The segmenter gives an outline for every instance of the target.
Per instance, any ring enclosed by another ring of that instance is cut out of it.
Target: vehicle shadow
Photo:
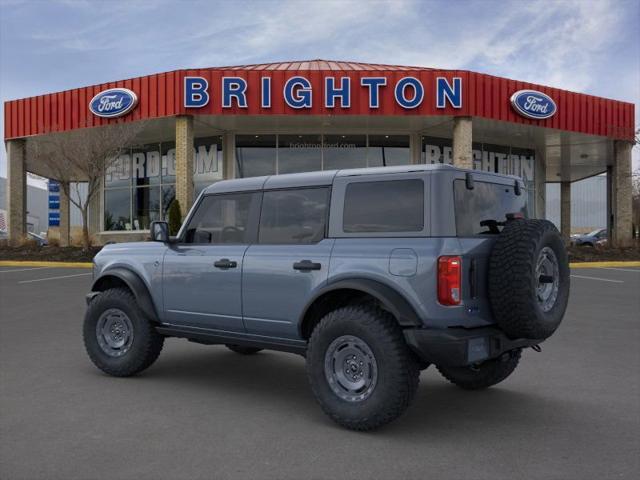
[[[281,410],[285,415],[292,411],[307,418],[311,428],[340,428],[324,415],[314,399],[306,375],[304,359],[298,356],[269,351],[247,356],[234,353],[221,346],[214,346],[187,353],[183,351],[162,359],[140,377],[153,382],[171,382],[178,389],[188,389],[192,394],[207,395],[213,389],[233,398],[235,404],[249,412],[256,408],[261,411],[267,403],[273,411]],[[481,434],[517,423],[520,427],[536,429],[543,423],[548,423],[550,413],[555,421],[568,424],[576,421],[578,414],[568,400],[555,397],[545,397],[529,390],[522,392],[510,381],[483,391],[466,391],[448,383],[431,368],[422,373],[420,386],[412,405],[401,418],[377,431],[390,438],[410,435],[458,438],[462,427],[466,434]]]

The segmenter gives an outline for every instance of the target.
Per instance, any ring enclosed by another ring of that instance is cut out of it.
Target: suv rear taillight
[[[455,305],[459,305],[461,301],[461,258],[458,256],[442,256],[438,258],[438,300],[440,304],[448,306]]]

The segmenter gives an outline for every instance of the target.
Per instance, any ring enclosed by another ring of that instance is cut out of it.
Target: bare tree
[[[118,156],[134,143],[142,128],[137,122],[126,124],[115,124],[99,127],[89,128],[63,133],[56,133],[43,137],[29,139],[27,143],[27,157],[43,166],[49,171],[50,177],[60,182],[63,190],[70,202],[80,210],[82,218],[82,238],[84,250],[91,246],[88,228],[88,216],[89,206],[99,192],[102,179],[116,161]],[[77,182],[87,182],[87,197],[81,196]],[[73,183],[75,187],[75,195],[70,191]]]

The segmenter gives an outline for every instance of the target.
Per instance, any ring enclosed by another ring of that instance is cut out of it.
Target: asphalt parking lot
[[[542,354],[528,349],[514,375],[498,386],[482,392],[466,392],[446,383],[432,367],[424,372],[415,402],[400,420],[371,434],[346,431],[330,421],[315,403],[306,380],[302,357],[266,351],[251,357],[240,356],[221,346],[203,346],[176,339],[168,339],[158,362],[137,378],[119,379],[106,376],[93,367],[84,353],[81,337],[84,296],[91,282],[90,270],[70,269],[1,267],[0,272],[0,476],[4,479],[188,479],[192,478],[319,479],[467,478],[574,479],[637,478],[640,474],[640,268],[573,269],[572,290],[568,314],[556,335],[542,345]]]

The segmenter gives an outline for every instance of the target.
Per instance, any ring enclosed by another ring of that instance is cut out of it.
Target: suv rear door
[[[244,258],[242,285],[243,307],[243,317],[248,333],[273,337],[298,339],[298,319],[309,298],[310,292],[326,282],[331,251],[334,241],[326,238],[326,232],[329,207],[330,188],[326,186],[306,187],[300,187],[264,191],[259,225],[258,243],[249,247]]]
[[[163,283],[165,322],[178,325],[237,332],[245,332],[242,317],[241,278],[243,258],[249,244],[255,240],[260,198],[260,193],[249,192],[215,194],[204,196],[189,219],[180,242],[169,246],[164,258]]]

